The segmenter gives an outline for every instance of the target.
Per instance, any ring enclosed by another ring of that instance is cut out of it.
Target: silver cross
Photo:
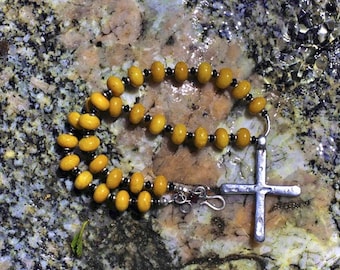
[[[266,194],[270,194],[280,196],[298,196],[301,192],[300,187],[296,186],[284,186],[270,185],[266,184],[266,137],[268,133],[270,125],[268,117],[267,120],[267,132],[263,135],[258,138],[256,149],[256,172],[255,176],[256,184],[225,184],[221,185],[220,190],[222,195],[233,194],[255,194],[256,196],[254,235],[255,240],[262,243],[265,239],[265,198]]]

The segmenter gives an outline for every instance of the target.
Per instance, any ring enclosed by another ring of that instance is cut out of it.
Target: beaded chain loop
[[[97,203],[108,201],[112,202],[117,211],[122,212],[134,205],[142,214],[146,212],[154,205],[162,206],[172,203],[181,205],[182,212],[187,212],[192,203],[199,201],[201,205],[206,205],[216,210],[223,209],[225,205],[225,201],[220,195],[209,195],[209,188],[198,186],[193,191],[184,186],[169,182],[164,175],[156,176],[152,182],[145,180],[142,172],[134,172],[128,177],[123,176],[122,170],[118,168],[108,169],[109,158],[104,154],[95,153],[100,144],[100,139],[94,134],[101,123],[101,114],[107,112],[111,117],[116,118],[126,114],[131,125],[146,124],[149,132],[155,136],[165,132],[169,134],[170,141],[177,146],[187,142],[193,144],[197,149],[201,149],[210,143],[220,150],[226,148],[230,143],[239,148],[243,148],[258,141],[258,137],[252,136],[247,128],[240,128],[234,135],[223,128],[217,128],[213,134],[209,134],[205,128],[200,126],[193,131],[188,131],[186,126],[181,123],[174,125],[169,124],[166,118],[163,114],[150,115],[142,104],[138,102],[131,106],[124,103],[121,97],[128,86],[135,88],[142,86],[148,78],[155,83],[160,83],[171,76],[178,84],[190,79],[196,79],[202,85],[212,81],[219,92],[231,88],[230,93],[235,100],[244,100],[247,104],[248,112],[253,115],[260,115],[266,119],[267,123],[266,137],[269,130],[268,114],[265,108],[267,100],[263,97],[254,97],[250,94],[251,84],[248,80],[236,81],[230,68],[223,68],[219,71],[213,70],[210,64],[205,61],[198,66],[189,68],[185,62],[178,62],[174,68],[166,67],[160,62],[156,61],[152,64],[150,69],[142,70],[135,66],[131,66],[128,70],[127,77],[119,78],[111,75],[107,80],[107,91],[92,93],[85,103],[85,113],[72,112],[68,114],[67,119],[70,128],[68,132],[57,137],[57,144],[64,150],[65,156],[61,159],[59,167],[62,171],[71,173],[74,177],[74,185],[77,190],[92,190],[93,200]],[[80,155],[86,153],[90,158],[87,170],[82,171],[78,168],[81,161]],[[95,176],[104,179],[100,184],[96,185],[92,183]],[[77,149],[82,153],[77,155]],[[174,195],[167,197],[169,193]]]

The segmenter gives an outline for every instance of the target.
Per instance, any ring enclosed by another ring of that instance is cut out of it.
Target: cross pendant
[[[272,185],[266,184],[266,135],[259,137],[256,147],[255,184],[225,184],[221,185],[220,190],[222,195],[235,194],[255,194],[256,198],[255,214],[254,235],[255,240],[262,243],[265,239],[265,198],[266,194],[270,194],[280,196],[298,196],[301,192],[300,187],[296,186],[282,186]]]

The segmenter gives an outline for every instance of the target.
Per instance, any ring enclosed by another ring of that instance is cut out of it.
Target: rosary
[[[74,178],[74,186],[77,190],[88,191],[92,196],[94,201],[99,204],[106,202],[110,203],[117,211],[122,212],[130,207],[135,208],[142,213],[146,213],[152,207],[162,207],[172,204],[178,205],[181,212],[186,214],[190,211],[193,204],[205,205],[217,211],[224,209],[226,202],[223,195],[240,194],[254,194],[256,198],[255,210],[254,239],[262,243],[265,239],[265,195],[270,194],[280,196],[298,196],[301,191],[299,186],[284,186],[270,185],[266,183],[266,139],[270,131],[270,119],[268,113],[265,109],[266,101],[265,97],[253,97],[250,93],[251,85],[247,80],[237,81],[233,76],[232,70],[228,68],[223,68],[219,71],[213,70],[210,64],[206,62],[201,63],[198,67],[189,68],[185,62],[178,62],[174,68],[166,67],[158,61],[152,64],[150,69],[142,70],[135,66],[131,66],[128,70],[128,76],[121,79],[111,75],[107,81],[107,90],[100,92],[94,92],[86,101],[82,113],[72,112],[67,115],[67,124],[68,132],[58,136],[57,143],[63,151],[63,157],[60,162],[59,167],[62,171],[67,172]],[[202,185],[192,186],[177,184],[167,180],[166,176],[158,175],[151,181],[145,181],[144,176],[141,172],[134,172],[125,177],[121,168],[108,168],[109,158],[104,154],[98,154],[97,149],[100,145],[100,140],[95,133],[101,122],[101,118],[104,114],[108,114],[115,119],[124,114],[133,126],[143,124],[152,135],[167,134],[171,142],[176,145],[186,143],[191,144],[199,150],[209,144],[213,144],[216,148],[222,150],[230,144],[238,148],[243,148],[251,144],[255,144],[255,184],[223,184],[219,187],[213,188]],[[248,112],[252,115],[260,115],[264,120],[266,127],[264,133],[258,136],[251,136],[249,130],[241,127],[234,135],[223,128],[217,128],[213,134],[209,134],[205,128],[200,126],[193,131],[188,131],[185,125],[180,123],[173,125],[169,124],[163,114],[150,115],[142,104],[137,102],[132,106],[124,104],[121,97],[127,86],[137,88],[142,86],[146,80],[150,80],[154,83],[160,83],[167,78],[172,78],[180,84],[187,80],[196,80],[202,85],[212,81],[218,92],[228,90],[235,100],[243,100],[247,105]],[[86,161],[87,170],[78,169],[82,158]],[[101,180],[97,185],[92,182],[95,177]]]

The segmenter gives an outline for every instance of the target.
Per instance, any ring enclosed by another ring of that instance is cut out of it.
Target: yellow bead
[[[140,123],[144,116],[145,112],[145,108],[142,104],[138,103],[132,107],[132,108],[129,115],[129,120],[132,124],[136,124]]]
[[[89,165],[89,169],[91,173],[95,174],[100,172],[106,167],[108,163],[108,159],[106,155],[102,154],[100,154],[91,161]]]
[[[66,171],[70,171],[77,167],[79,165],[80,161],[79,155],[71,154],[64,157],[60,160],[60,164],[59,166],[61,170]]]
[[[162,175],[155,177],[155,179],[153,185],[153,192],[156,197],[160,197],[164,195],[166,193],[167,189],[168,182],[166,178]]]
[[[266,99],[263,97],[255,97],[249,104],[248,109],[251,114],[255,114],[259,113],[265,108],[266,104]]]
[[[74,148],[78,145],[78,141],[77,137],[70,134],[62,134],[58,136],[57,141],[58,145],[64,148]]]
[[[108,89],[110,89],[113,95],[113,96],[118,97],[124,93],[125,88],[123,82],[118,78],[114,76],[110,76],[107,80],[107,85]]]
[[[70,125],[76,129],[80,129],[81,127],[79,126],[79,122],[80,114],[77,112],[70,112],[68,115],[67,120]]]
[[[93,179],[93,175],[88,171],[83,171],[77,176],[74,182],[74,184],[75,188],[79,190],[83,190],[83,189],[87,188],[92,181]]]
[[[144,178],[143,174],[139,172],[136,172],[132,174],[130,181],[130,185],[129,187],[131,192],[135,194],[139,193],[143,188],[144,184]]]
[[[250,91],[251,87],[251,85],[249,81],[243,80],[245,81],[240,81],[236,87],[232,90],[231,94],[233,98],[237,99],[241,99],[246,97]]]
[[[109,109],[109,102],[107,98],[101,93],[99,92],[94,92],[96,93],[92,93],[90,99],[91,102],[94,107],[101,111],[105,111]]]
[[[187,129],[185,125],[183,124],[178,124],[174,127],[173,132],[171,136],[171,139],[174,144],[179,145],[183,143],[185,141],[186,137]]]
[[[117,188],[120,184],[122,180],[123,174],[121,169],[115,168],[111,170],[107,177],[106,181],[106,185],[107,185],[109,189],[113,189]]]
[[[108,197],[110,191],[106,185],[105,183],[102,183],[98,185],[94,192],[93,197],[93,198],[96,203],[101,203],[105,202]]]
[[[208,134],[205,128],[201,127],[199,127],[195,130],[194,143],[195,147],[199,148],[198,149],[202,148],[207,144],[208,138]]]
[[[229,135],[227,131],[223,128],[219,128],[215,131],[215,135],[216,137],[214,143],[217,148],[220,149],[224,149],[229,143]]]
[[[143,192],[139,193],[137,200],[137,207],[139,211],[139,212],[144,213],[148,211],[151,207],[151,202],[152,198],[150,193],[147,191],[141,191]]]
[[[151,74],[153,82],[158,83],[162,82],[164,80],[165,76],[165,70],[164,66],[161,62],[157,61],[151,65]]]
[[[181,61],[175,65],[174,75],[175,73],[175,80],[180,83],[183,83],[186,79],[187,81],[188,75],[188,67],[186,63]]]
[[[224,89],[228,87],[232,82],[233,78],[232,70],[229,68],[222,68],[219,73],[219,75],[216,79],[216,87],[218,87],[220,89]]]
[[[135,66],[131,66],[128,70],[128,76],[130,80],[131,85],[134,87],[140,87],[144,82],[144,77],[142,72],[139,68]]]
[[[79,126],[84,129],[89,130],[94,130],[98,128],[100,124],[100,121],[98,117],[94,115],[87,113],[86,114],[82,114],[79,119]]]
[[[112,117],[118,117],[122,113],[122,109],[123,103],[121,99],[122,98],[117,97],[113,97],[110,99],[109,112]]]
[[[149,126],[149,130],[151,134],[156,135],[162,132],[164,128],[166,123],[166,119],[164,115],[158,114],[154,116],[153,116]]]
[[[212,73],[212,69],[210,64],[206,62],[204,62],[200,64],[198,68],[197,78],[200,83],[203,84],[207,83],[211,79]]]
[[[245,128],[242,128],[238,130],[236,135],[237,137],[236,142],[235,142],[237,147],[242,148],[248,145],[249,145],[250,141],[250,134],[249,130]]]
[[[130,200],[130,196],[128,192],[125,190],[121,190],[116,194],[115,205],[116,209],[120,212],[122,212],[126,210],[128,208]]]
[[[88,137],[83,137],[79,142],[79,148],[81,151],[88,152],[92,152],[96,150],[100,144],[100,140],[99,139],[97,136],[86,136]]]

